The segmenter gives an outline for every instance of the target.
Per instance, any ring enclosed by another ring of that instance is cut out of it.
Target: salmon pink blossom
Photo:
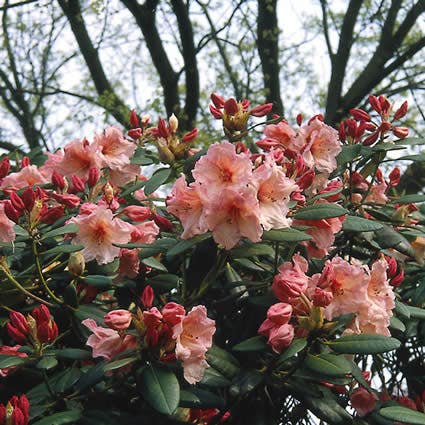
[[[113,245],[119,243],[123,244],[129,242],[133,226],[125,222],[118,218],[113,217],[112,211],[103,206],[97,206],[90,214],[84,215],[79,215],[70,219],[69,223],[75,223],[79,225],[79,231],[73,239],[71,243],[78,244],[82,244],[84,247],[82,253],[86,261],[95,260],[100,264],[105,264],[110,262],[119,256],[120,248]]]
[[[176,339],[176,357],[183,362],[184,377],[190,384],[194,384],[202,379],[205,370],[208,366],[205,355],[207,351],[212,345],[212,337],[215,332],[215,321],[207,317],[207,311],[204,305],[199,305],[194,307],[184,318],[173,327],[173,338]]]
[[[119,310],[114,310],[107,313],[104,317],[104,321],[106,325],[112,329],[119,331],[127,329],[130,325],[132,320],[132,314],[127,310],[121,309],[117,309]]]
[[[8,188],[17,190],[20,189],[38,184],[48,183],[48,181],[43,175],[40,171],[37,166],[33,165],[28,165],[20,170],[19,172],[11,173],[7,176],[1,181],[0,189],[4,189]]]

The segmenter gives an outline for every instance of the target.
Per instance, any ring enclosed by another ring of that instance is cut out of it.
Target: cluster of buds
[[[30,404],[25,394],[18,396],[14,396],[7,402],[6,407],[4,404],[0,404],[0,425],[28,425],[29,421],[29,414]]]
[[[11,338],[20,344],[26,344],[28,343],[38,348],[39,348],[44,344],[50,343],[56,339],[58,335],[58,328],[50,313],[49,309],[44,305],[41,306],[32,310],[31,314],[24,316],[22,313],[14,311],[10,313],[10,321],[7,323],[6,328]]]
[[[404,271],[398,264],[395,258],[385,256],[386,260],[388,264],[387,273],[387,278],[389,279],[389,283],[394,287],[396,288],[400,286],[404,279]]]
[[[339,136],[342,141],[348,140],[351,143],[361,143],[366,146],[372,145],[385,137],[390,130],[393,135],[401,139],[407,137],[409,132],[406,127],[394,126],[393,122],[402,118],[406,115],[408,108],[408,104],[406,100],[395,112],[390,120],[393,108],[393,104],[384,96],[375,96],[371,95],[369,98],[369,103],[373,110],[379,114],[380,118],[380,124],[375,123],[369,113],[362,109],[358,108],[354,108],[350,110],[351,118],[347,119],[340,124],[339,132]]]
[[[7,156],[5,157],[4,157],[0,163],[0,180],[7,176],[10,170],[10,166],[11,167],[9,158]]]
[[[223,128],[226,135],[231,142],[238,140],[246,134],[247,128],[247,123],[250,116],[261,117],[268,115],[271,112],[273,105],[272,103],[261,104],[249,110],[250,102],[247,98],[239,102],[238,102],[233,98],[225,99],[217,94],[212,92],[211,97],[212,104],[209,107],[211,113],[215,119],[219,119],[223,121]]]
[[[145,133],[150,121],[150,116],[147,114],[139,117],[135,110],[131,110],[129,119],[131,128],[128,132],[128,136],[135,140],[139,140]]]
[[[196,128],[185,134],[180,138],[177,133],[179,123],[177,118],[173,113],[168,120],[168,124],[164,119],[160,118],[157,127],[151,129],[155,142],[157,146],[160,160],[165,163],[172,164],[176,161],[186,157],[190,148],[190,143],[197,137],[198,129]]]

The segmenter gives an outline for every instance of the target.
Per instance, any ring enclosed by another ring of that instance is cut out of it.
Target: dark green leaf
[[[58,358],[74,360],[84,360],[91,359],[92,357],[91,353],[89,351],[81,349],[73,348],[63,348],[65,349],[57,350],[55,353]]]
[[[339,166],[340,166],[352,161],[359,156],[362,150],[367,150],[360,144],[357,144],[353,145],[343,145],[341,151],[337,157],[337,162]]]
[[[0,369],[4,369],[10,367],[17,366],[22,364],[25,363],[26,359],[15,355],[8,355],[0,354]]]
[[[294,216],[295,219],[304,220],[318,220],[322,219],[339,217],[348,213],[347,210],[335,204],[329,203],[322,203],[309,206],[298,211]]]
[[[86,276],[81,280],[85,283],[91,286],[102,288],[108,288],[112,286],[113,284],[113,278],[109,276],[99,275],[88,275],[90,276]]]
[[[223,408],[225,404],[223,399],[215,394],[211,392],[198,388],[191,388],[188,390],[182,390],[180,393],[180,406],[184,407],[188,407],[204,409],[213,408]]]
[[[384,226],[380,223],[357,216],[352,216],[348,215],[343,223],[343,230],[351,232],[369,232],[379,230]]]
[[[51,237],[53,237],[69,233],[77,233],[79,228],[78,224],[72,223],[53,230],[52,230],[48,232],[43,235],[42,236],[41,240]]]
[[[206,386],[213,387],[221,388],[222,387],[228,387],[231,383],[231,381],[229,380],[213,367],[208,367],[205,371],[204,375],[200,383]]]
[[[357,335],[350,335],[341,337],[334,341],[325,343],[332,348],[335,352],[345,354],[376,354],[391,351],[398,348],[401,342],[394,338],[375,334],[361,334]]]
[[[394,199],[394,202],[401,204],[406,203],[414,203],[425,202],[425,195],[417,194],[411,194],[409,195],[405,195],[398,198]]]
[[[78,309],[74,312],[75,316],[79,321],[80,322],[87,318],[89,318],[93,319],[99,324],[103,324],[103,318],[106,313],[94,305],[90,304],[83,304],[78,307]]]
[[[420,308],[412,306],[406,306],[409,311],[410,315],[410,317],[414,319],[425,320],[425,309]]]
[[[81,412],[78,410],[70,410],[64,412],[56,413],[33,423],[33,425],[54,425],[71,424],[69,423],[75,424],[81,417]]]
[[[401,320],[394,316],[393,315],[390,319],[390,328],[403,332],[407,329],[406,328],[404,324]]]
[[[239,363],[236,358],[226,351],[217,346],[213,345],[208,351],[206,355],[207,359],[207,362],[225,376],[225,377],[230,379],[234,377],[240,370]]]
[[[244,352],[259,351],[263,351],[269,348],[267,344],[266,338],[263,336],[259,335],[250,338],[239,343],[234,346],[233,345],[232,351]]]
[[[306,338],[295,338],[292,342],[290,346],[288,346],[285,350],[280,356],[278,360],[278,364],[280,364],[284,362],[305,348],[307,344],[307,342]]]
[[[96,365],[91,367],[81,376],[76,385],[76,389],[81,392],[95,385],[103,379],[104,375],[104,371],[105,363],[101,362]]]
[[[40,254],[43,255],[49,255],[53,254],[70,253],[80,251],[85,248],[84,247],[83,245],[65,244],[61,245],[59,245],[44,252]]]
[[[318,373],[330,376],[343,376],[351,372],[351,366],[347,359],[346,360],[343,356],[339,356],[331,354],[326,354],[316,355],[308,354],[305,360],[305,365],[310,369]]]
[[[410,312],[409,308],[405,304],[398,300],[396,300],[395,303],[395,310],[399,316],[409,319],[410,317]]]
[[[403,423],[418,425],[425,425],[425,414],[420,412],[409,409],[405,407],[399,406],[392,406],[390,407],[385,407],[380,409],[379,414],[388,419],[394,420],[395,421],[399,421]]]
[[[206,233],[201,235],[197,235],[189,239],[180,241],[167,251],[166,255],[167,259],[170,259],[175,256],[183,253],[191,248],[198,243],[212,236],[211,235],[210,233]]]
[[[177,409],[180,399],[180,387],[177,379],[173,372],[167,369],[157,367],[150,365],[145,368],[142,373],[141,386],[143,397],[154,409],[163,414],[171,415]]]
[[[264,244],[254,244],[256,245],[251,245],[244,247],[239,247],[234,249],[229,252],[233,258],[243,258],[256,256],[261,255],[267,255],[274,256],[274,250],[271,246]]]
[[[156,171],[155,172],[152,176],[146,183],[144,188],[144,192],[146,196],[150,195],[151,194],[167,181],[171,173],[171,168],[163,168]]]
[[[43,369],[48,370],[54,368],[58,363],[57,359],[53,356],[45,356],[37,363],[36,367],[39,369]]]
[[[129,357],[131,358],[125,358],[107,363],[104,367],[104,370],[105,372],[121,368],[121,367],[126,366],[130,364],[135,362],[138,359],[134,357]]]
[[[159,261],[155,258],[153,257],[149,257],[141,260],[142,263],[147,266],[157,270],[167,272],[167,268]]]
[[[263,232],[262,239],[267,241],[282,242],[299,242],[311,239],[311,236],[301,231],[291,228],[286,229],[275,229]]]

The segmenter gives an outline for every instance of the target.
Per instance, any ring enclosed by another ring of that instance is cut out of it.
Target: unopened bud
[[[347,119],[345,122],[345,123],[347,127],[347,133],[350,137],[355,138],[356,136],[357,128],[357,124],[355,120],[353,119]]]
[[[105,199],[109,205],[113,200],[114,198],[114,190],[111,184],[108,181],[104,187],[104,193]]]
[[[150,115],[148,114],[146,114],[142,116],[141,123],[142,127],[146,127],[149,124],[150,120]]]
[[[135,221],[142,222],[151,217],[152,216],[152,212],[150,208],[149,207],[145,207],[133,205],[132,205],[125,207],[122,212],[124,214],[128,216],[131,220]]]
[[[131,127],[134,128],[140,127],[139,126],[139,118],[135,110],[133,108],[130,112],[130,119],[129,117]]]
[[[34,206],[35,201],[36,199],[36,195],[32,188],[28,187],[22,194],[21,197],[27,211],[31,212]]]
[[[19,211],[23,210],[25,207],[25,206],[22,200],[16,192],[13,191],[9,193],[10,200],[14,208]]]
[[[370,104],[375,111],[379,114],[383,113],[382,112],[382,109],[379,101],[377,97],[373,95],[370,95],[368,99]]]
[[[296,182],[300,189],[302,190],[307,188],[310,187],[313,182],[315,175],[314,170],[309,170],[300,177]]]
[[[221,109],[224,107],[225,99],[217,94],[216,93],[212,93],[210,96],[211,100],[216,108]]]
[[[371,119],[370,115],[365,111],[359,108],[351,108],[349,112],[356,120],[361,121],[370,121]]]
[[[82,276],[85,270],[85,260],[83,254],[80,252],[74,252],[76,253],[71,253],[68,262],[68,268],[69,272],[75,276]]]
[[[6,177],[10,170],[10,161],[8,157],[7,156],[3,158],[0,164],[0,178],[2,178]]]
[[[21,168],[24,168],[30,165],[30,160],[28,156],[24,156],[21,161]]]
[[[65,187],[65,181],[63,176],[59,174],[56,170],[54,170],[51,178],[53,184],[57,190],[63,190]]]
[[[167,139],[169,135],[169,131],[165,122],[164,119],[160,118],[158,124],[157,131],[158,129],[158,135],[163,138],[166,139]]]
[[[91,167],[89,171],[87,182],[88,187],[91,188],[95,186],[99,179],[100,175],[100,170],[96,167]]]
[[[178,126],[178,121],[177,117],[173,113],[170,117],[168,121],[169,123],[168,127],[171,134],[175,134],[177,132]]]
[[[155,224],[157,224],[159,228],[163,231],[168,231],[172,230],[174,226],[173,225],[170,220],[165,217],[158,214],[155,214],[154,219]]]
[[[149,285],[147,285],[144,289],[141,298],[141,302],[145,308],[151,308],[153,303],[154,297],[154,292],[151,286]]]
[[[389,186],[393,187],[398,185],[400,181],[401,176],[400,169],[397,167],[395,167],[391,172],[389,175],[389,181],[390,179]]]
[[[391,123],[387,121],[383,121],[379,127],[379,129],[382,133],[386,132],[392,128],[392,127]]]
[[[387,271],[387,276],[391,278],[395,276],[397,272],[398,266],[396,259],[392,257],[387,257],[386,261],[387,261],[388,266]]]
[[[128,136],[132,138],[134,140],[138,140],[142,135],[142,129],[140,128],[135,128],[131,129],[127,132]]]
[[[229,98],[224,104],[224,111],[225,111],[227,115],[231,115],[231,116],[235,115],[238,111],[239,110],[238,105],[235,99],[233,98]]]
[[[74,174],[71,178],[74,190],[77,192],[85,192],[85,185],[83,180],[79,177],[75,175]]]
[[[250,113],[252,116],[261,117],[265,116],[269,114],[273,107],[273,103],[267,103],[265,104],[259,105],[253,108],[250,112]]]
[[[194,129],[187,133],[182,137],[182,141],[186,143],[190,143],[191,142],[196,138],[198,133],[198,129],[196,128],[194,128]]]
[[[345,142],[346,138],[345,129],[345,125],[344,121],[342,121],[339,126],[339,137],[340,141]]]
[[[11,201],[7,200],[4,203],[4,211],[7,217],[12,221],[18,224],[21,213],[21,212],[15,209],[12,204]]]
[[[215,119],[221,119],[223,114],[221,113],[223,112],[214,106],[210,104],[209,107],[211,113]]]
[[[298,115],[297,113],[296,120],[297,124],[300,126],[301,126],[303,119],[303,114],[299,113]]]
[[[394,127],[392,131],[395,136],[400,138],[401,139],[405,138],[407,137],[409,133],[409,129],[405,127]]]
[[[406,101],[404,101],[402,105],[398,108],[394,115],[394,119],[397,120],[404,117],[406,114],[408,110],[408,102]]]
[[[394,287],[399,287],[403,281],[404,279],[404,273],[403,269],[400,269],[400,271],[395,277],[390,280],[390,284]]]
[[[379,136],[379,132],[377,131],[375,131],[375,132],[371,134],[364,139],[362,143],[365,146],[369,146],[375,143],[377,140]]]

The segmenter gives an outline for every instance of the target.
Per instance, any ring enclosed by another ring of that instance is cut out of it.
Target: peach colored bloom
[[[169,302],[164,306],[162,310],[162,314],[164,319],[170,326],[174,326],[178,323],[182,321],[182,320],[185,315],[185,310],[183,306],[174,302]]]
[[[50,181],[53,171],[58,170],[60,162],[61,162],[63,158],[63,153],[60,151],[58,151],[54,153],[48,152],[46,152],[47,158],[43,165],[39,167],[39,170],[44,177]]]
[[[183,364],[184,374],[185,379],[191,384],[194,384],[202,379],[205,370],[208,366],[205,356],[206,352],[212,345],[212,337],[215,332],[215,321],[207,317],[207,311],[204,305],[199,305],[194,307],[184,318],[173,327],[173,338],[176,339],[176,348],[175,350],[177,359],[181,360]]]
[[[156,239],[158,235],[160,230],[156,223],[152,220],[150,220],[140,224],[132,226],[131,239],[132,242],[143,243],[150,244],[148,243],[153,243]]]
[[[308,263],[301,255],[295,254],[292,259],[292,262],[284,262],[279,268],[279,274],[275,276],[272,287],[274,294],[280,301],[292,303],[303,293],[306,291],[309,281],[309,277],[305,274],[308,269]]]
[[[0,355],[14,356],[12,355],[14,355],[18,357],[25,358],[29,356],[26,353],[17,351],[21,348],[21,345],[10,346],[2,345],[4,346],[0,346]],[[9,367],[1,369],[0,370],[0,377],[5,377],[17,367],[11,366],[13,367]]]
[[[200,190],[207,196],[213,193],[220,193],[223,189],[228,187],[239,188],[248,184],[252,175],[252,164],[247,153],[236,153],[235,146],[227,141],[213,144],[208,150],[207,154],[203,156],[198,160],[192,173],[196,181],[201,185]]]
[[[337,131],[316,118],[307,125],[301,128],[300,132],[307,141],[307,145],[304,149],[303,154],[303,159],[309,167],[315,167],[320,172],[330,173],[337,168],[336,158],[341,151],[341,145],[339,140]]]
[[[16,237],[15,230],[14,232],[14,227],[15,223],[7,217],[4,211],[4,202],[0,202],[0,241],[3,242],[9,243],[14,241]]]
[[[126,350],[136,347],[136,337],[132,335],[126,335],[122,336],[115,330],[98,326],[96,322],[92,319],[85,319],[81,323],[88,328],[92,333],[85,344],[93,348],[93,358],[102,357],[108,361],[118,354]]]
[[[298,188],[294,181],[286,176],[281,167],[277,166],[272,155],[267,155],[264,163],[253,172],[254,184],[257,190],[257,195],[260,211],[260,222],[265,230],[269,230],[273,228],[284,228],[290,226],[291,220],[286,217],[289,211],[288,205],[291,193],[297,190]]]
[[[125,222],[118,218],[113,217],[112,211],[103,206],[99,206],[87,215],[79,215],[70,219],[68,223],[75,223],[79,225],[79,231],[73,239],[71,243],[78,244],[82,244],[84,247],[82,253],[86,261],[95,260],[100,264],[105,264],[110,262],[119,256],[120,248],[112,245],[118,243],[123,244],[129,242],[133,226]]]
[[[87,178],[91,168],[101,168],[101,162],[94,146],[90,145],[88,141],[84,139],[83,141],[77,140],[68,143],[64,148],[64,153],[62,161],[58,164],[59,172],[68,177],[75,175],[83,178]]]
[[[203,213],[203,205],[198,192],[200,184],[194,183],[187,185],[184,176],[182,176],[176,180],[173,186],[171,194],[167,199],[167,211],[177,217],[182,224],[184,230],[181,236],[182,239],[187,239],[195,235],[204,233],[208,230]]]
[[[265,136],[269,139],[269,144],[273,142],[273,147],[279,147],[285,149],[289,149],[295,152],[300,152],[305,142],[301,137],[297,137],[296,131],[285,121],[282,121],[277,124],[273,124],[265,126],[264,132]]]
[[[121,309],[113,310],[107,313],[104,317],[104,321],[106,325],[110,328],[118,331],[127,329],[130,325],[132,320],[132,314],[127,310]]]
[[[139,273],[140,264],[139,255],[139,249],[128,249],[124,248],[120,250],[119,257],[119,264],[118,273],[120,277],[124,277],[135,278]]]
[[[0,187],[0,189],[10,188],[15,190],[38,184],[43,184],[48,182],[48,181],[39,170],[37,166],[33,165],[28,165],[20,170],[19,172],[11,173],[2,180]]]
[[[384,181],[380,182],[382,183],[374,184],[372,185],[368,195],[366,196],[365,201],[367,203],[385,204],[388,202],[388,198],[385,193],[388,187],[387,183]]]
[[[260,223],[258,202],[255,192],[252,188],[244,188],[238,191],[228,187],[221,190],[221,195],[216,197],[206,208],[205,217],[208,227],[212,232],[213,237],[216,242],[224,246],[228,250],[234,247],[240,239],[244,236],[257,243],[261,238],[262,230]]]
[[[118,187],[123,187],[131,182],[135,183],[140,173],[141,166],[136,165],[132,164],[128,164],[120,168],[114,169],[109,169],[109,178],[110,182]]]

